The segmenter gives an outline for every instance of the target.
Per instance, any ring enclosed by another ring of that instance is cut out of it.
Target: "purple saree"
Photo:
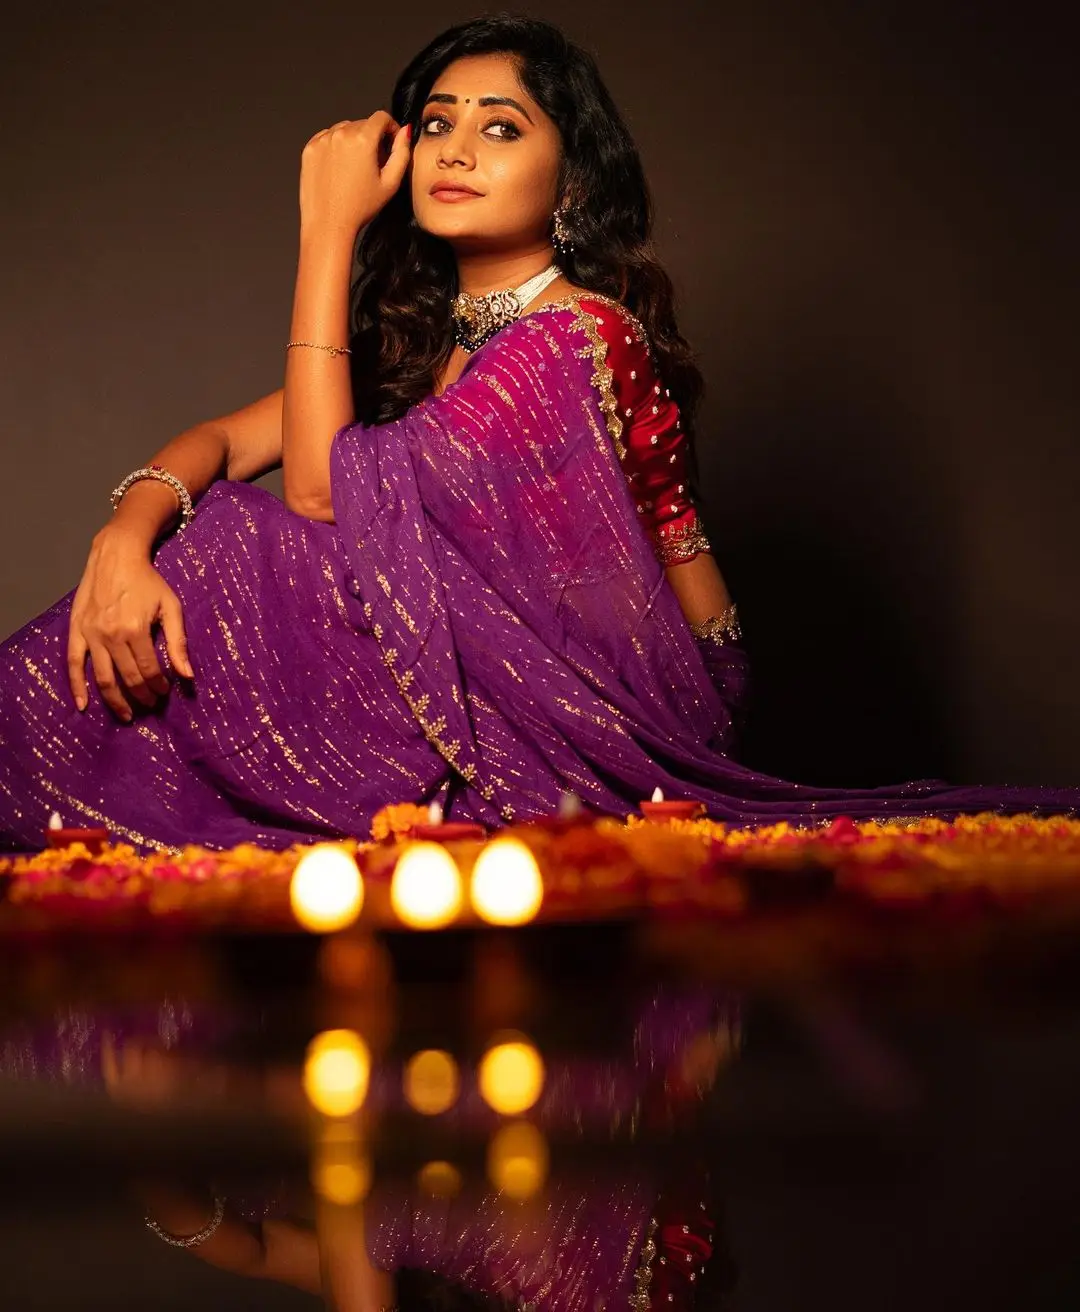
[[[196,679],[176,684],[164,704],[121,727],[93,691],[85,714],[72,706],[64,667],[71,594],[0,646],[0,846],[36,847],[53,808],[70,824],[96,822],[140,846],[253,842],[270,846],[343,834],[367,835],[373,813],[390,801],[441,799],[447,818],[474,818],[492,826],[554,812],[561,792],[572,791],[596,811],[624,815],[659,784],[666,795],[699,799],[717,820],[749,825],[784,820],[809,823],[839,814],[887,818],[980,811],[1066,813],[1078,809],[1080,789],[956,787],[934,780],[850,792],[794,784],[745,769],[728,756],[742,673],[738,651],[695,641],[635,511],[612,436],[613,398],[592,317],[573,299],[527,313],[475,352],[458,382],[390,424],[343,428],[331,450],[334,525],[306,520],[258,487],[219,481],[202,499],[192,525],[160,544],[154,563],[182,601]]]

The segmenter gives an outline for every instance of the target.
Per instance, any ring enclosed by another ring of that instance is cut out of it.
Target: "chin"
[[[451,238],[459,234],[474,234],[479,230],[476,218],[458,211],[456,207],[433,201],[414,208],[414,213],[419,226],[432,235],[440,237]]]

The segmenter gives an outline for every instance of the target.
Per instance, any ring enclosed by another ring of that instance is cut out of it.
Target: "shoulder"
[[[647,410],[652,424],[661,390],[644,326],[624,304],[603,294],[575,288],[523,315],[536,335],[547,334],[548,328],[557,326],[561,344],[592,363],[591,379],[616,452],[621,462],[627,458],[627,444],[624,432],[630,419]]]
[[[648,348],[647,334],[642,324],[625,305],[615,299],[595,293],[587,292],[575,295],[572,299],[576,300],[579,311],[588,315],[593,321],[601,336],[609,346],[631,346],[635,344]]]
[[[643,325],[627,307],[613,297],[579,288],[574,289],[537,308],[540,312],[568,311],[567,321],[602,339],[608,347],[639,345],[648,350],[648,339]]]
[[[591,356],[598,371],[606,374],[605,383],[620,393],[643,392],[655,383],[652,351],[645,328],[636,316],[622,303],[603,294],[574,288],[570,293],[554,299],[528,315],[535,322],[559,322],[565,335],[577,339],[581,354]],[[622,404],[630,404],[634,398],[627,395]]]

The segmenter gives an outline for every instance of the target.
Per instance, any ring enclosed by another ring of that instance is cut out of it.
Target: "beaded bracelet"
[[[742,634],[735,604],[731,603],[720,615],[711,617],[703,621],[691,623],[690,627],[695,638],[710,639],[723,646],[726,637],[733,641],[741,640]]]
[[[351,348],[300,341],[287,342],[285,349],[288,350],[297,347],[304,347],[328,352],[331,356],[346,355],[352,355]]]
[[[181,512],[180,529],[186,528],[195,514],[191,496],[181,480],[157,463],[131,471],[111,493],[111,503],[115,511],[127,490],[136,482],[147,479],[159,481],[169,486],[177,496]]]
[[[214,1196],[214,1211],[210,1221],[201,1230],[189,1236],[177,1236],[166,1230],[149,1215],[144,1218],[146,1226],[159,1238],[171,1246],[189,1249],[200,1245],[212,1236],[220,1226],[224,1217],[225,1205],[224,1197]]]

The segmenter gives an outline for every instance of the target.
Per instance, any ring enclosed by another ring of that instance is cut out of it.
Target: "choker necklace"
[[[459,293],[452,302],[453,331],[455,343],[471,353],[502,328],[519,317],[525,306],[561,274],[561,269],[554,263],[516,288],[489,292],[481,296]]]

